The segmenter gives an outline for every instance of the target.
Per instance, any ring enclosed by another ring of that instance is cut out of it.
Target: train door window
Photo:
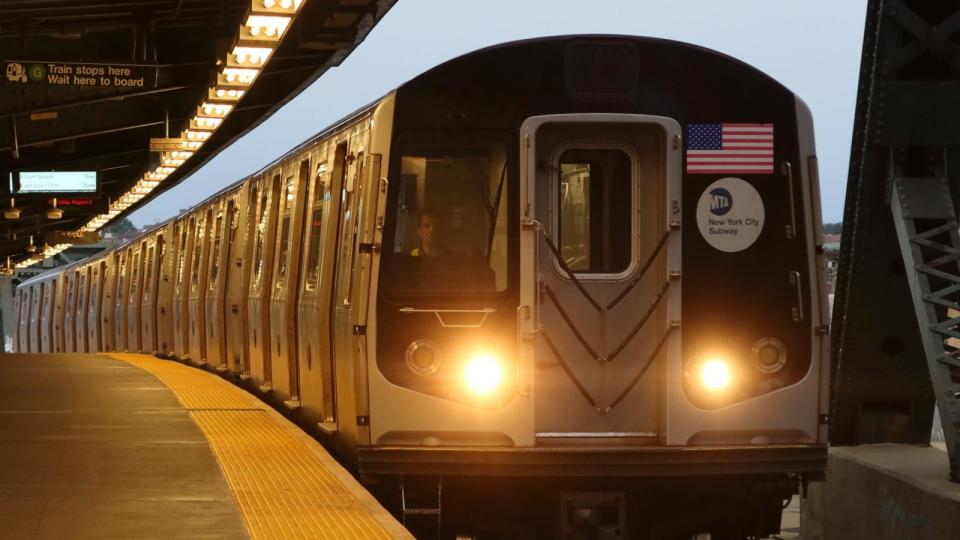
[[[636,233],[632,218],[632,201],[634,197],[633,164],[630,156],[623,149],[603,148],[570,148],[560,155],[557,169],[559,174],[558,191],[558,247],[565,265],[574,272],[581,273],[616,275],[626,271],[633,259],[633,239]]]
[[[329,185],[327,174],[327,166],[325,162],[321,162],[318,166],[311,190],[312,204],[307,233],[309,251],[306,270],[305,290],[312,291],[317,289],[319,282],[320,272],[321,234],[323,222],[324,210],[330,198]],[[345,152],[346,146],[341,144],[338,148],[338,155],[341,149]]]
[[[208,285],[210,291],[215,291],[217,286],[217,279],[219,271],[219,259],[222,239],[223,211],[219,210],[217,213],[212,234],[212,252],[210,264],[211,269]]]
[[[277,274],[274,279],[276,289],[284,289],[289,264],[287,259],[289,251],[290,233],[293,203],[296,196],[296,191],[295,176],[291,175],[286,179],[280,204],[281,214],[281,230],[279,236],[279,245]]]

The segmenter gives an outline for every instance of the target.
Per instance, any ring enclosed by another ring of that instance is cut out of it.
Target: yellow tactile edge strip
[[[213,374],[177,363],[139,354],[111,353],[109,356],[150,372],[170,388],[206,437],[241,510],[251,537],[255,540],[279,538],[339,539],[398,538],[414,538],[312,438],[254,396]]]

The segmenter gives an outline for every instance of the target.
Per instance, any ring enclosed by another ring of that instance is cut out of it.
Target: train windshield
[[[505,144],[490,140],[469,142],[464,138],[453,137],[448,143],[410,141],[401,146],[400,173],[392,219],[394,225],[391,254],[387,259],[386,286],[391,293],[397,295],[419,295],[486,294],[504,291],[507,287],[508,251],[508,195],[507,153]]]

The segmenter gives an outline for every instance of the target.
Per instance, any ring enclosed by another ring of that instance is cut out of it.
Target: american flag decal
[[[724,123],[699,123],[689,124],[687,136],[687,174],[739,173],[744,174],[772,174],[774,170],[774,124]]]

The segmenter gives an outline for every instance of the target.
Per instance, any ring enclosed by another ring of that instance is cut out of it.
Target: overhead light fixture
[[[27,245],[26,251],[29,253],[35,253],[36,251],[37,250],[33,240],[33,235],[30,235],[29,240],[28,247]]]
[[[57,207],[57,198],[52,198],[52,206],[47,210],[46,215],[47,219],[52,220],[58,220],[62,218],[64,213],[62,209]]]
[[[9,208],[4,211],[4,218],[8,220],[16,220],[20,218],[21,214],[21,210],[16,207],[14,198],[11,198]]]

